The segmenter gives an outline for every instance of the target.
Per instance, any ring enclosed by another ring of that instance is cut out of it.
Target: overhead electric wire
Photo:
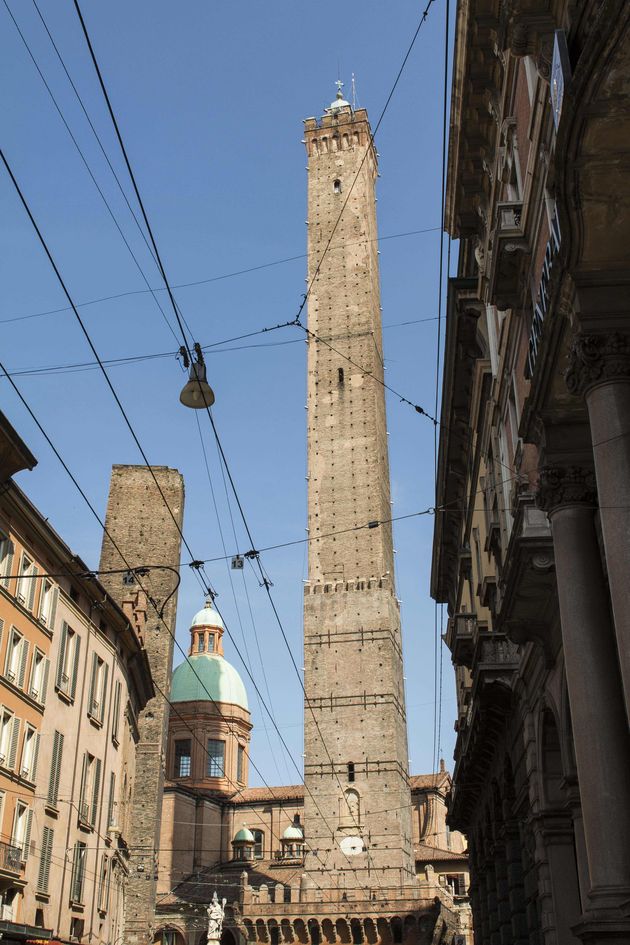
[[[300,254],[263,264],[195,281],[173,284],[169,287],[174,290],[199,286],[247,274],[296,260],[301,260],[307,258],[307,254]],[[144,289],[130,290],[93,299],[74,303],[80,308],[89,306],[126,297],[166,291],[165,287],[161,286]],[[372,240],[363,240],[347,242],[339,246],[332,247],[332,251],[343,248],[349,245],[361,245],[365,243],[378,242],[434,232],[439,228],[433,227],[408,231],[376,237]],[[0,324],[15,322],[57,314],[70,310],[69,306],[0,319]],[[412,324],[414,321],[400,324]]]
[[[81,159],[109,214],[139,272],[143,278],[157,305],[166,323],[177,341],[177,337],[149,282],[109,203],[94,174],[53,93],[31,50],[29,45],[16,20],[8,4],[8,0],[2,0],[30,57]],[[112,172],[120,186],[119,182],[112,167]],[[100,144],[100,140],[91,126]]]
[[[126,560],[124,554],[107,528],[105,523],[97,512],[52,440],[13,380],[9,378],[10,383],[25,408],[75,486],[83,499],[126,566],[126,570],[133,572],[133,568]],[[223,715],[216,701],[208,691],[203,681],[196,672],[188,656],[177,641],[173,632],[158,607],[157,603],[151,594],[148,594],[139,577],[137,576],[138,585],[155,611],[158,618],[172,638],[175,644],[185,657],[206,694],[207,698],[215,707],[219,716],[228,724],[228,730],[232,733],[230,726],[230,720]],[[193,736],[202,746],[206,754],[210,757],[208,750],[189,723],[180,713],[153,679],[153,685],[162,696],[171,709],[184,723]],[[244,746],[244,751],[253,768],[262,780],[264,785],[273,793],[273,789],[267,782],[246,748]],[[236,793],[242,794],[244,790],[236,785]],[[323,822],[330,828],[323,814],[322,815]],[[294,763],[299,775],[299,767]],[[284,741],[279,731],[279,737]],[[0,369],[3,364],[0,360]],[[229,633],[227,626],[225,631]],[[221,617],[220,611],[216,608]],[[235,642],[231,636],[233,644]],[[251,681],[256,685],[254,680]],[[271,721],[275,724],[275,720]]]
[[[297,344],[301,343],[302,339],[290,339],[283,341],[246,345],[241,345],[224,348],[223,346],[245,338],[268,333],[279,328],[289,327],[286,325],[274,325],[238,336],[201,346],[202,353],[219,354],[258,348],[269,348]],[[13,377],[47,375],[51,376],[74,373],[80,373],[87,370],[95,370],[99,368],[98,361],[83,361],[13,369],[9,372]],[[139,355],[134,355],[116,358],[102,359],[103,365],[112,366],[133,365],[147,361],[178,357],[179,349],[170,351]],[[437,320],[437,315],[426,318],[384,325],[383,330],[428,322]]]
[[[74,0],[74,4],[90,54],[108,109],[152,245],[154,249],[157,262],[191,363],[193,359],[177,305],[175,301],[145,209],[100,69],[78,1]],[[323,746],[328,756],[334,772],[334,764],[309,700],[270,589],[271,583],[264,571],[258,554],[255,559],[260,572],[263,584],[306,700],[311,712]],[[434,0],[429,0],[408,48],[375,128],[372,141],[380,126],[397,86],[421,28],[425,21]],[[249,540],[254,544],[239,496],[234,483],[211,411],[206,403],[206,412],[210,421],[221,455]],[[318,273],[327,250],[330,246],[334,233],[358,176],[368,153],[367,149],[333,230],[318,264],[314,278]],[[313,284],[312,280],[295,319],[297,325]],[[344,798],[346,796],[339,780]],[[368,862],[371,857],[368,850]]]
[[[226,568],[231,589],[236,613],[242,637],[245,653],[250,664],[253,667],[238,603],[230,566],[226,552],[226,546],[217,503],[206,449],[199,420],[198,414],[194,413],[197,425],[204,464],[205,468],[221,542],[224,551]],[[264,726],[269,748],[270,755],[274,764],[279,780],[280,778],[280,771],[271,742],[269,730]],[[274,712],[273,704],[271,700],[267,678],[259,648],[262,672],[271,711]],[[262,705],[258,699],[261,718],[263,717]]]
[[[164,494],[153,469],[149,463],[143,448],[120,400],[101,361],[88,332],[83,323],[79,314],[74,305],[72,298],[56,265],[49,249],[24,197],[16,179],[3,152],[0,148],[0,156],[24,207],[50,262],[67,298],[71,305],[79,323],[93,353],[97,360],[106,379],[111,392],[123,416],[135,442],[154,481],[161,497],[189,554],[194,562],[194,557],[180,526]],[[169,633],[173,638],[175,645],[182,649],[179,644],[167,623],[164,623]],[[258,693],[259,690],[253,677],[250,673],[250,678]],[[282,735],[276,725],[279,738],[286,745]],[[17,392],[17,388],[12,378],[8,378],[13,387]],[[104,526],[99,516],[95,513],[100,524],[104,529]],[[267,711],[275,726],[275,721],[267,708]],[[238,653],[238,648],[232,636],[231,638]],[[201,582],[201,577],[196,568],[195,571]],[[248,669],[241,655],[241,659],[247,671]],[[4,366],[0,362],[0,369],[5,370]],[[207,690],[202,680],[198,677],[204,688]],[[326,819],[322,813],[323,822],[327,823]],[[88,503],[90,508],[95,512],[91,504],[92,503]],[[295,765],[299,775],[300,773],[299,767]],[[87,499],[81,489],[81,494]],[[121,559],[125,560],[121,553]],[[187,659],[188,656],[182,651]],[[197,675],[195,671],[193,666],[193,672]],[[318,807],[316,800],[314,804]],[[221,615],[217,607],[217,611]],[[212,698],[208,692],[210,699]]]

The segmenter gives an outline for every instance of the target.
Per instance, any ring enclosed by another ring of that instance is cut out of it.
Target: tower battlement
[[[371,578],[360,578],[354,581],[318,582],[305,582],[304,587],[304,595],[334,593],[344,591],[356,591],[365,592],[366,590],[387,589],[394,591],[392,584],[388,575],[385,575],[379,579]]]

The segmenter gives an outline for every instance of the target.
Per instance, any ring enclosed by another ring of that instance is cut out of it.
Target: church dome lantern
[[[304,854],[304,833],[299,814],[295,814],[293,821],[284,831],[281,840],[282,849],[281,854],[283,860],[294,860],[301,859]]]
[[[234,861],[252,861],[254,858],[254,853],[255,839],[253,834],[248,828],[245,824],[235,835],[232,841],[233,857]]]
[[[187,658],[174,669],[171,680],[170,702],[176,707],[169,720],[169,749],[167,763],[168,777],[174,781],[185,780],[187,787],[204,789],[232,795],[236,786],[247,787],[248,747],[252,725],[246,689],[236,668],[225,659],[223,648],[224,622],[214,606],[212,597],[208,597],[203,607],[193,617],[190,626],[190,646]]]

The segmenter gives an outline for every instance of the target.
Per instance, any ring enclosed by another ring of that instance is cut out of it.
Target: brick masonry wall
[[[153,467],[153,471],[171,511],[172,517],[147,466],[113,466],[105,526],[124,556],[125,562],[108,537],[104,536],[100,565],[101,570],[122,568],[127,562],[132,568],[149,563],[179,567],[181,539],[176,524],[181,528],[183,517],[184,493],[183,479],[178,471],[165,467]],[[160,846],[160,823],[169,707],[158,691],[140,715],[138,722],[140,737],[137,748],[136,777],[132,809],[130,841],[130,873],[126,893],[125,916],[125,945],[142,945],[152,941],[156,898],[157,852]],[[173,639],[150,604],[143,637],[156,687],[169,694],[172,669]],[[170,571],[153,570],[140,581],[160,606],[173,589],[175,577]],[[119,604],[130,592],[120,575],[102,575],[102,583]],[[174,635],[177,598],[175,594],[166,605],[163,617],[168,628]]]

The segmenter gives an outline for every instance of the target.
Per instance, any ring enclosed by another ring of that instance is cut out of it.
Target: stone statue
[[[207,935],[208,943],[216,942],[220,941],[225,912],[225,908],[227,900],[223,898],[221,903],[219,903],[216,890],[215,889],[211,903],[207,909],[208,923],[208,928]]]

